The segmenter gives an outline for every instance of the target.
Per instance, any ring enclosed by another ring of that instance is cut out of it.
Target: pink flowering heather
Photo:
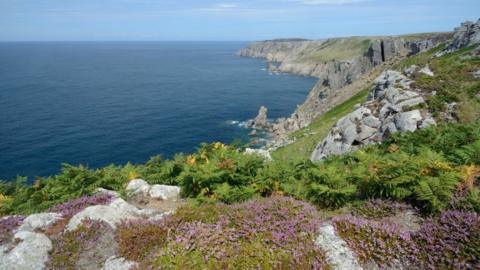
[[[61,213],[65,217],[71,217],[84,209],[89,206],[96,205],[103,205],[107,204],[111,202],[113,198],[110,194],[101,194],[99,195],[94,195],[90,196],[86,195],[76,199],[71,200],[52,207],[47,211],[52,212],[56,212]]]
[[[386,217],[393,216],[401,212],[411,208],[407,205],[403,203],[396,202],[388,200],[376,199],[366,201],[359,206],[354,208],[354,215],[369,218],[382,218]]]
[[[148,231],[165,241],[155,241],[157,248],[150,247],[151,252],[141,263],[138,269],[161,269],[166,265],[174,269],[328,269],[323,252],[314,243],[314,238],[319,225],[315,208],[307,203],[284,197],[274,197],[266,199],[259,199],[235,205],[217,205],[222,209],[216,218],[208,218],[208,222],[197,220],[185,219],[177,213],[168,218],[169,222],[161,221],[157,230],[139,222],[142,231]],[[146,247],[152,243],[145,237]],[[133,230],[138,230],[139,226],[130,225]],[[198,211],[202,211],[200,206]],[[126,235],[125,231],[121,232]]]
[[[1,218],[0,219],[0,244],[2,244],[10,239],[13,235],[14,230],[20,226],[25,218],[24,216],[16,215],[12,216],[9,216]]]
[[[367,263],[371,260],[381,267],[388,266],[392,266],[400,264],[407,264],[408,262],[416,252],[416,247],[411,237],[409,232],[401,230],[399,226],[391,223],[381,222],[346,215],[333,218],[333,223],[338,234],[346,241],[349,246],[356,254],[362,263]]]
[[[439,218],[430,219],[425,222],[419,231],[414,234],[414,238],[419,250],[417,261],[427,269],[480,269],[480,215],[472,212],[450,211],[444,211]]]

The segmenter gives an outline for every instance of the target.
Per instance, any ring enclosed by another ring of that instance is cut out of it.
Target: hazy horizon
[[[477,20],[479,16],[480,1],[472,0],[447,1],[443,0],[396,1],[392,0],[248,0],[241,1],[193,0],[180,1],[166,0],[159,1],[149,0],[86,0],[82,1],[68,0],[47,0],[43,1],[25,0],[0,0],[0,41],[131,41],[251,41],[284,38],[324,39],[336,37],[396,35],[429,32],[439,32],[450,31],[465,20]]]

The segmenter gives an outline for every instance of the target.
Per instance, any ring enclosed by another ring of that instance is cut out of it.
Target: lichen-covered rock
[[[0,246],[0,269],[11,270],[40,270],[45,269],[45,265],[48,260],[48,254],[52,247],[51,240],[44,234],[26,231],[19,231],[13,236],[20,241],[16,244],[12,244],[11,250],[8,245]]]
[[[61,219],[62,219],[62,215],[58,213],[40,213],[36,214],[33,214],[29,216],[24,220],[22,224],[18,229],[18,231],[27,231],[32,232],[37,229],[44,229],[50,225]]]
[[[345,153],[356,150],[364,145],[380,142],[394,132],[414,131],[419,128],[424,128],[435,124],[435,121],[427,110],[414,109],[419,105],[424,104],[425,100],[417,89],[412,89],[411,85],[414,82],[399,72],[389,70],[382,73],[375,81],[366,103],[362,106],[358,107],[352,112],[339,120],[324,140],[318,144],[311,156],[311,161],[318,161],[330,155],[336,155]]]
[[[149,191],[149,195],[151,198],[165,200],[176,200],[180,198],[180,187],[176,186],[162,185],[152,185]]]
[[[136,262],[129,261],[124,258],[120,257],[113,256],[108,259],[107,260],[104,265],[102,269],[103,270],[128,270],[137,266]]]
[[[432,72],[428,65],[425,66],[425,67],[419,70],[419,73],[424,74],[428,76],[433,77],[434,75],[433,70]]]
[[[150,190],[150,186],[145,180],[141,179],[134,179],[129,181],[127,186],[126,189],[126,191],[130,194],[128,195],[141,194],[148,194],[149,190]]]
[[[119,193],[115,191],[102,188],[97,188],[93,193],[96,195],[107,195],[112,197],[113,198],[119,198],[120,196],[120,194]]]
[[[463,23],[458,27],[454,29],[454,34],[453,39],[448,45],[445,49],[437,53],[436,56],[439,57],[452,52],[471,46],[475,45],[480,44],[480,18],[477,22],[467,21]],[[480,49],[478,46],[477,51]]]
[[[333,226],[327,223],[328,224],[323,224],[320,228],[318,236],[314,242],[319,246],[325,251],[327,259],[332,269],[337,270],[359,270],[363,269],[358,262],[353,253],[350,249],[347,244],[343,239],[336,235],[335,230]]]
[[[108,205],[97,205],[88,207],[83,210],[72,217],[66,227],[66,230],[69,231],[75,230],[82,222],[82,220],[86,219],[102,221],[114,228],[123,220],[137,218],[141,218],[146,216],[150,216],[155,214],[156,212],[145,209],[140,209],[128,203],[121,198],[117,198]]]

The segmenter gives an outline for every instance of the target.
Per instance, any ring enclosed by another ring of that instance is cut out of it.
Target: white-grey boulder
[[[32,232],[37,229],[44,229],[50,225],[61,219],[62,219],[62,215],[58,213],[37,213],[39,214],[34,214],[30,215],[24,220],[22,224],[18,229],[17,231],[27,231]]]
[[[141,218],[155,214],[156,213],[152,211],[147,209],[142,210],[128,203],[121,198],[117,198],[108,205],[97,205],[88,207],[83,210],[72,217],[66,227],[66,231],[71,231],[77,229],[79,225],[81,225],[83,220],[86,219],[102,221],[114,228],[123,220],[138,218]]]
[[[137,266],[137,262],[130,261],[125,259],[126,258],[113,256],[106,260],[102,269],[103,270],[128,270],[132,268]]]
[[[151,198],[163,200],[176,200],[180,198],[180,187],[176,186],[164,185],[160,185],[156,184],[151,186],[149,191],[149,195]]]
[[[0,248],[0,269],[11,270],[40,270],[45,269],[45,265],[48,260],[48,254],[52,247],[51,240],[44,234],[26,231],[19,231],[14,236],[15,239],[19,239],[21,241],[10,250],[8,250],[6,245]]]
[[[130,180],[127,185],[126,190],[129,194],[129,195],[142,194],[147,195],[150,189],[150,186],[145,180],[141,179],[132,179],[134,180]]]
[[[425,66],[425,67],[419,70],[419,73],[432,77],[434,76],[433,70],[432,72],[428,65]]]
[[[120,194],[119,193],[115,191],[102,188],[97,188],[93,193],[93,194],[98,195],[108,195],[114,198],[119,198],[120,196]]]
[[[266,160],[271,161],[272,159],[270,152],[267,150],[262,149],[258,149],[246,148],[244,153],[248,155],[258,155],[262,157]]]
[[[361,270],[363,269],[358,262],[352,251],[350,249],[345,241],[336,235],[334,227],[330,224],[326,223],[320,227],[318,236],[315,241],[316,244],[322,248],[325,252],[326,258],[332,269],[337,270]]]

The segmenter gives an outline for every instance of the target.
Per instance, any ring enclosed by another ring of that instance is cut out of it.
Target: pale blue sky
[[[210,0],[0,0],[0,40],[6,41],[17,40],[149,40],[257,40],[286,37],[301,37],[314,39],[343,36],[360,35],[390,35],[419,32],[442,31],[450,30],[464,20],[477,20],[480,16],[480,0],[296,0],[226,0],[222,1]]]

